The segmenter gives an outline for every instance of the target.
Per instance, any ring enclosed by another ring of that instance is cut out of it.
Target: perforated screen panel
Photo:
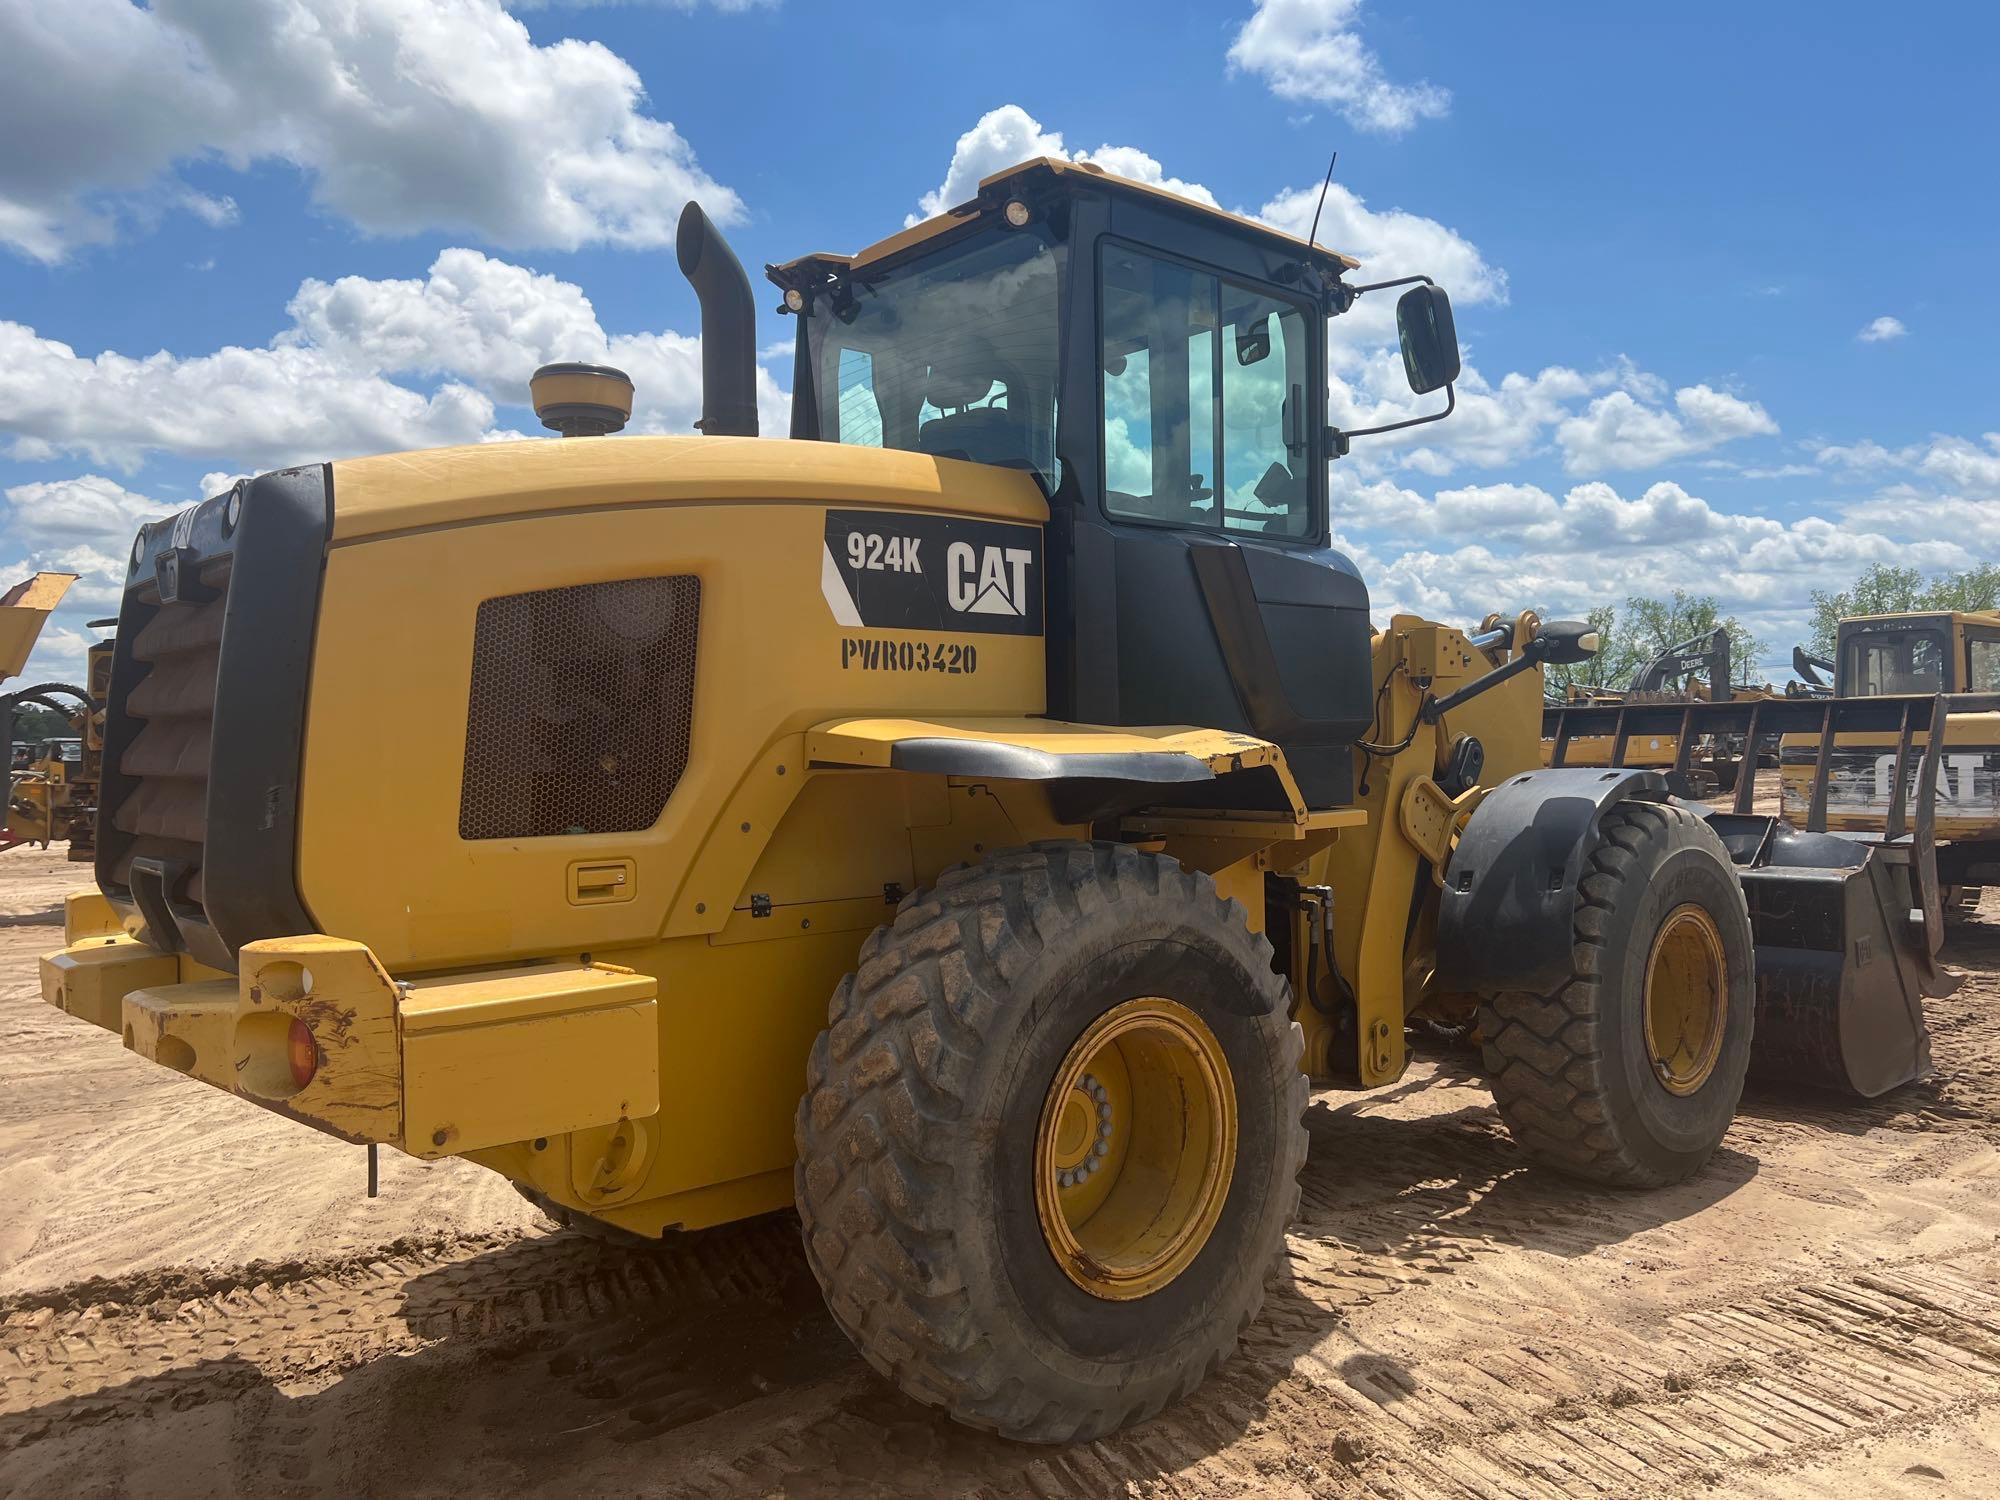
[[[484,600],[476,620],[459,831],[468,840],[634,831],[648,827],[658,819],[687,765],[697,648],[701,582],[693,576],[669,576],[580,585]]]

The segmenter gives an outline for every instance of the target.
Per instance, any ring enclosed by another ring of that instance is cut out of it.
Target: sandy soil
[[[31,960],[56,940],[60,895],[80,877],[57,857],[16,850],[0,859],[0,1494],[186,1495],[407,1493],[1328,1496],[1833,1495],[1992,1496],[2000,1481],[2000,895],[1946,950],[1964,985],[1931,1007],[1937,1076],[1865,1106],[1755,1086],[1722,1152],[1693,1182],[1653,1195],[1594,1193],[1525,1166],[1464,1057],[1428,1056],[1393,1090],[1315,1096],[1302,1211],[1285,1276],[1235,1362],[1177,1411],[1125,1434],[1068,1449],[1023,1449],[961,1430],[912,1406],[870,1374],[830,1325],[786,1220],[737,1227],[649,1252],[607,1248],[552,1228],[496,1178],[460,1163],[426,1168],[385,1151],[382,1198],[365,1199],[362,1153],[130,1058],[113,1039],[40,1005]]]

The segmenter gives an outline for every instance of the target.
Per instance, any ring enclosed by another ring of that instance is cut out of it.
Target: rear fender
[[[935,720],[847,719],[816,725],[807,735],[807,756],[814,769],[852,768],[883,769],[979,780],[1045,783],[1058,822],[1083,823],[1147,807],[1185,807],[1275,813],[1290,821],[1304,820],[1307,810],[1283,751],[1271,742],[1239,733],[1181,726],[1119,728],[1031,718],[971,717]]]
[[[1440,991],[1486,993],[1505,989],[1546,993],[1572,973],[1573,915],[1581,874],[1600,840],[1602,816],[1621,800],[1667,801],[1667,777],[1653,770],[1582,768],[1534,770],[1510,779],[1483,798],[1460,836],[1447,867],[1440,901],[1433,986]]]

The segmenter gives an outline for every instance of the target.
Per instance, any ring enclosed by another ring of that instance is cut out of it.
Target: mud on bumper
[[[64,948],[41,959],[42,998],[71,1014],[119,1034],[131,1051],[345,1140],[393,1145],[418,1158],[437,1158],[644,1118],[658,1112],[657,984],[651,977],[603,964],[548,962],[403,981],[391,977],[364,943],[309,934],[244,944],[234,976],[203,968],[185,955],[161,953],[125,934],[109,904],[92,892],[70,898]],[[309,1044],[311,1067],[294,1067],[295,1048]]]

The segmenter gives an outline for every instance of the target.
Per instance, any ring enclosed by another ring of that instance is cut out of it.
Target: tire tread
[[[1010,981],[1078,921],[1101,906],[1170,895],[1201,908],[1202,920],[1243,927],[1243,907],[1219,898],[1211,878],[1186,872],[1176,861],[1111,843],[1048,842],[999,852],[943,872],[930,890],[906,895],[894,919],[862,944],[858,968],[835,989],[796,1117],[796,1194],[807,1258],[835,1319],[873,1367],[914,1398],[979,1428],[1040,1443],[1089,1439],[1152,1415],[1195,1386],[1228,1356],[1261,1307],[1264,1282],[1284,1258],[1282,1235],[1264,1276],[1181,1374],[1080,1410],[1063,1407],[1022,1376],[978,1325],[946,1207],[957,1187],[946,1139],[971,1106],[967,1094],[985,1040],[999,1020]],[[1257,1021],[1298,1059],[1303,1041],[1290,1018],[1291,994],[1262,935],[1250,934],[1261,955]],[[1286,1224],[1296,1215],[1307,1138],[1302,1121],[1309,1086],[1296,1070],[1284,1115]]]
[[[1532,1154],[1570,1174],[1610,1186],[1638,1188],[1661,1187],[1676,1179],[1648,1162],[1616,1130],[1610,1102],[1615,1063],[1598,1048],[1599,1017],[1605,997],[1601,958],[1612,913],[1647,869],[1649,854],[1666,849],[1678,828],[1705,827],[1695,814],[1669,804],[1626,800],[1604,814],[1600,841],[1581,876],[1573,923],[1572,974],[1549,994],[1510,990],[1486,996],[1479,1009],[1479,1029],[1485,1066],[1499,1111],[1515,1139]],[[1739,884],[1735,889],[1748,926],[1747,906]]]

